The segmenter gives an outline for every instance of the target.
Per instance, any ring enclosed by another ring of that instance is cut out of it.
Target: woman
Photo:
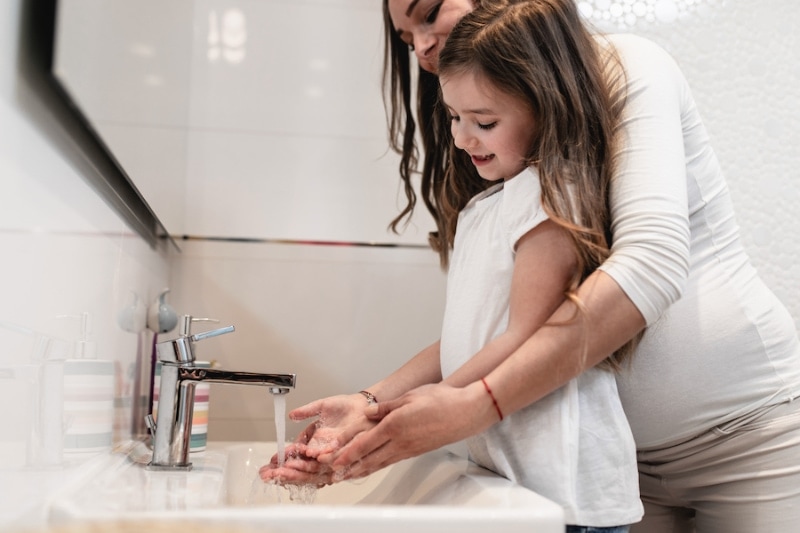
[[[625,138],[610,191],[612,243],[611,256],[577,288],[582,311],[570,299],[561,305],[548,322],[484,378],[503,413],[514,412],[546,396],[586,369],[598,364],[648,326],[630,363],[617,375],[620,395],[636,441],[645,518],[632,531],[783,531],[800,520],[800,402],[793,402],[800,394],[800,345],[792,318],[754,271],[741,244],[727,187],[685,80],[669,56],[652,43],[631,35],[611,39],[625,69],[627,92],[622,129]],[[295,419],[322,413],[326,422],[316,436],[335,439],[344,448],[317,446],[312,427],[304,436],[313,445],[308,453],[334,468],[347,468],[352,477],[484,431],[495,422],[496,412],[481,381],[462,386],[428,385],[398,396],[401,387],[369,389],[381,402],[368,408],[367,414],[380,422],[372,428],[363,417],[338,424],[328,413],[340,409],[338,400],[323,400],[297,410]],[[388,107],[394,111],[407,93],[410,67],[399,44],[412,45],[422,67],[435,71],[438,52],[458,13],[475,7],[459,0],[385,0],[392,89]],[[420,79],[420,124],[426,156],[422,169],[423,199],[437,216],[439,174],[445,160],[440,125],[426,105],[431,97],[423,74]],[[409,105],[390,114],[393,134],[400,136],[407,166],[415,164],[408,138],[413,128]],[[570,0],[563,0],[563,9],[576,9]]]

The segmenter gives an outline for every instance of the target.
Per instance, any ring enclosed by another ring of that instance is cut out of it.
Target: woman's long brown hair
[[[422,201],[436,223],[438,229],[429,235],[429,242],[432,248],[439,253],[442,266],[446,268],[450,245],[439,204],[450,154],[449,116],[439,104],[439,84],[437,76],[419,67],[412,61],[409,46],[401,40],[395,31],[388,11],[388,0],[383,0],[384,44],[383,95],[391,149],[401,156],[399,172],[407,204],[388,226],[397,234],[411,216],[418,201],[413,182],[415,175],[419,174],[419,190]],[[473,0],[476,7],[486,4],[506,5],[510,0]],[[489,185],[478,178],[475,183],[477,192]],[[422,147],[417,146],[416,137],[418,132]]]

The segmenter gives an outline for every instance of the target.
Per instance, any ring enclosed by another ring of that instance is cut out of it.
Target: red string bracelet
[[[484,378],[481,378],[481,381],[483,384],[492,401],[501,421],[504,419],[503,413],[502,412],[492,392],[492,391],[487,383]]]

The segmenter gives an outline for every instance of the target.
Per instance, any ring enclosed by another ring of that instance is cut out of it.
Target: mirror
[[[58,0],[54,74],[93,125],[171,235],[206,238],[381,243],[425,246],[433,223],[422,208],[400,237],[387,231],[387,224],[405,201],[399,186],[396,155],[388,151],[384,111],[381,98],[382,30],[380,3],[373,0],[324,1],[269,0],[228,2],[219,0],[138,0],[134,2],[109,2],[105,0]]]

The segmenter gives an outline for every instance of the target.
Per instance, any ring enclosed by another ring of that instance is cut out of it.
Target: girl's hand
[[[262,479],[294,484],[311,483],[319,485],[332,483],[335,477],[333,471],[327,463],[331,461],[334,454],[357,434],[374,426],[376,422],[367,418],[364,412],[368,404],[361,394],[331,396],[292,410],[289,414],[290,419],[298,421],[318,416],[316,421],[306,427],[302,433],[287,447],[285,464],[279,467],[277,455],[273,456],[269,464],[261,468],[259,472]]]
[[[285,461],[280,466],[277,455],[272,458],[269,464],[262,466],[259,471],[260,478],[266,482],[275,481],[282,485],[288,484],[295,485],[313,485],[318,487],[332,483],[333,471],[328,465],[324,465],[316,460],[301,453],[298,446],[292,444],[286,447]]]
[[[304,420],[316,416],[317,420],[305,430],[301,437],[305,445],[302,450],[303,454],[324,462],[334,453],[351,441],[354,436],[374,426],[376,422],[366,417],[365,410],[368,405],[365,398],[360,394],[334,396],[316,401],[289,412],[289,418],[295,421]]]

